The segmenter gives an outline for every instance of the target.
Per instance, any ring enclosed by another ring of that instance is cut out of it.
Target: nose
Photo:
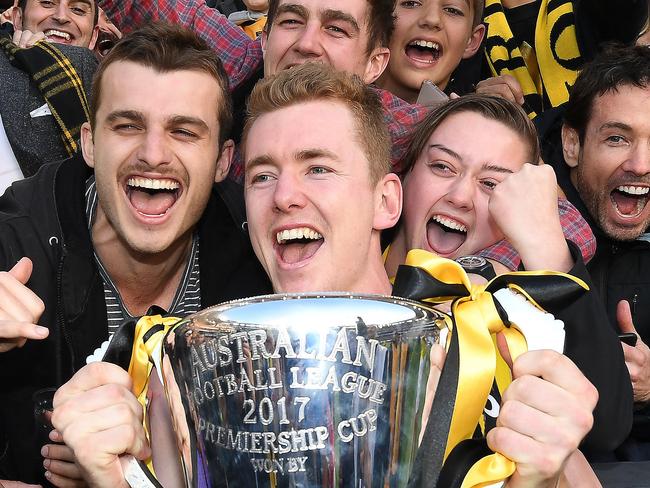
[[[278,177],[274,191],[274,203],[276,212],[290,212],[294,210],[302,208],[306,205],[307,199],[305,192],[301,184],[300,179],[290,174],[282,173]]]
[[[169,148],[166,140],[164,130],[147,130],[143,135],[137,150],[137,160],[152,168],[155,168],[162,165],[170,164],[172,160],[172,153]]]
[[[633,148],[629,156],[621,166],[621,169],[636,176],[645,176],[650,174],[650,147],[649,143],[642,143],[640,140]]]
[[[320,24],[309,22],[301,33],[295,44],[295,48],[303,57],[318,58],[323,54],[323,50],[321,40],[321,29]]]
[[[60,1],[57,5],[53,14],[53,19],[60,23],[66,23],[70,21],[69,16],[69,9],[68,2],[64,1]]]
[[[446,195],[446,201],[455,207],[462,209],[471,209],[473,206],[473,198],[474,188],[470,177],[466,176],[460,176],[455,178]]]
[[[440,7],[434,6],[429,6],[424,8],[420,9],[421,15],[418,22],[419,27],[426,29],[440,29]]]

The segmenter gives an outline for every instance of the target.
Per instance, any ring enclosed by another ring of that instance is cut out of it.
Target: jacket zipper
[[[75,371],[75,356],[69,331],[68,330],[65,318],[63,302],[62,283],[64,262],[66,254],[66,249],[64,245],[61,248],[62,253],[59,262],[57,273],[57,311],[56,309],[57,322],[62,333],[70,356],[70,370],[73,375]],[[58,380],[62,385],[63,379],[63,365],[61,364],[63,351],[59,350],[60,353],[58,361]]]

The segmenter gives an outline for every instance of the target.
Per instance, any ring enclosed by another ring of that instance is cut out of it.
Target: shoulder
[[[89,49],[76,46],[69,46],[61,44],[56,44],[56,48],[69,59],[73,66],[77,69],[82,69],[84,73],[88,73],[92,74],[96,70],[98,62],[93,52]]]

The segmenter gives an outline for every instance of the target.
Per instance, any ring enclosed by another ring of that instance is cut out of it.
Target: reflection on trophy
[[[443,315],[418,303],[392,297],[329,295],[276,295],[232,302],[202,311],[181,321],[165,338],[162,368],[187,486],[352,487],[407,486],[425,419],[423,413],[430,367],[429,354],[445,324]]]

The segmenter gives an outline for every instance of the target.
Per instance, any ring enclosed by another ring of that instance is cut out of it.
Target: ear
[[[11,20],[15,30],[23,30],[23,14],[22,9],[17,6],[17,1],[12,8],[11,13]]]
[[[81,140],[82,154],[86,163],[89,167],[94,168],[94,143],[93,138],[92,129],[89,123],[85,122],[81,127]]]
[[[95,47],[98,37],[100,30],[99,26],[100,25],[96,24],[93,29],[93,30],[89,44],[88,49],[93,50]]]
[[[564,159],[567,165],[572,168],[576,168],[578,164],[581,146],[578,134],[574,129],[563,123],[561,134],[562,138],[562,144]]]
[[[217,162],[217,166],[215,176],[215,183],[217,183],[224,180],[228,174],[233,159],[234,151],[234,142],[228,138],[223,144],[221,149],[221,153]]]
[[[462,59],[466,59],[472,57],[478,51],[480,47],[486,31],[486,26],[482,23],[481,23],[474,28],[468,40],[467,45],[463,53]]]
[[[268,39],[268,33],[266,28],[264,29],[263,29],[260,37],[261,41],[261,47],[263,52],[263,56],[266,52],[266,46]]]
[[[390,56],[390,50],[385,47],[378,47],[373,50],[367,62],[363,77],[363,80],[366,84],[370,84],[377,80],[383,72],[388,64]]]
[[[377,184],[376,191],[376,203],[375,214],[373,222],[373,229],[381,231],[395,226],[401,214],[402,206],[402,187],[399,177],[394,173],[389,173],[382,178]]]

